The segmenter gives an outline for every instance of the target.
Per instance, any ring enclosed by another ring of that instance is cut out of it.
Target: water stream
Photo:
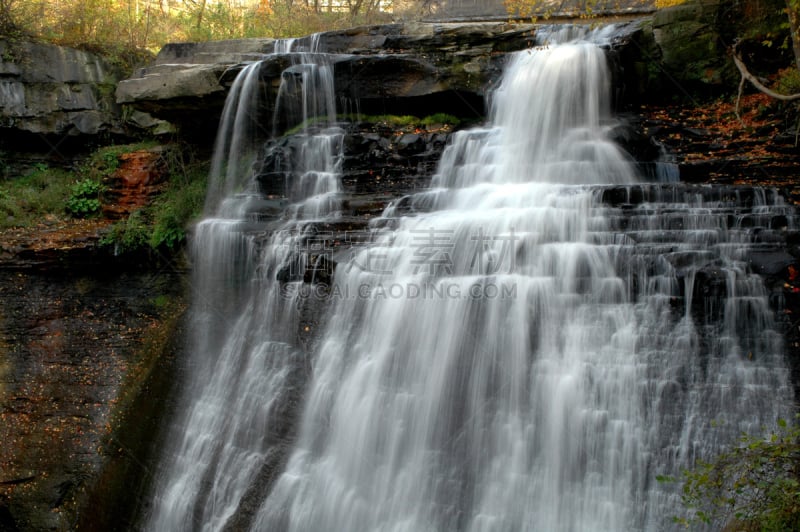
[[[374,242],[357,250],[350,261],[339,265],[321,339],[308,360],[297,342],[298,303],[275,277],[286,268],[311,221],[336,216],[343,131],[334,125],[329,96],[313,95],[314,116],[329,116],[327,124],[301,133],[303,150],[287,193],[292,202],[282,225],[266,240],[244,230],[258,193],[227,190],[197,231],[192,365],[183,414],[166,455],[146,530],[444,531],[576,531],[667,530],[680,502],[674,488],[656,483],[656,474],[675,474],[699,457],[709,457],[738,436],[791,413],[792,391],[763,281],[746,267],[746,255],[754,244],[736,202],[722,193],[640,182],[631,159],[608,138],[616,122],[611,114],[609,73],[600,33],[561,45],[564,37],[552,33],[548,45],[514,54],[493,97],[488,125],[454,134],[429,189],[408,199],[413,215],[392,204],[375,225]],[[746,216],[765,226],[776,213],[793,217],[775,194],[767,192],[753,199]],[[283,76],[287,83],[326,71],[325,63],[306,55]],[[721,297],[693,293],[700,279],[713,278]],[[303,86],[329,87],[326,81]]]

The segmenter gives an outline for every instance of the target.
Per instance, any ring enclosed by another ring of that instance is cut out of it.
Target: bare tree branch
[[[800,99],[800,93],[785,95],[775,92],[765,86],[754,76],[750,73],[740,57],[739,57],[737,48],[738,44],[735,44],[732,50],[732,55],[734,62],[742,77],[748,81],[757,89],[763,93],[775,99],[783,101],[794,101]]]

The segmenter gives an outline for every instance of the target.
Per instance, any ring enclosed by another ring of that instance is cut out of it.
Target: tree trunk
[[[198,15],[197,21],[196,28],[199,29],[201,28],[204,14],[204,12],[206,5],[206,0],[202,0],[200,5],[200,9]]]
[[[800,0],[786,0],[786,10],[789,22],[789,26],[796,66],[800,71]]]

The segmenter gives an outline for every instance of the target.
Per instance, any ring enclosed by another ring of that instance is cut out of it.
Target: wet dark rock
[[[174,300],[183,296],[179,273],[125,273],[108,269],[104,273],[64,272],[54,275],[38,272],[8,272],[0,277],[0,411],[0,442],[0,530],[57,530],[75,527],[79,514],[91,514],[96,527],[102,522],[127,529],[139,492],[142,469],[149,467],[147,446],[153,441],[156,423],[143,409],[126,413],[132,426],[144,429],[136,440],[128,440],[119,430],[120,413],[143,388],[150,399],[163,396],[146,377],[151,372],[140,365],[147,357],[142,354],[142,341],[163,317],[155,299]],[[100,491],[117,497],[113,502],[114,521],[100,519],[112,508],[111,501],[93,507],[90,494],[102,477],[104,468],[123,454],[136,475],[117,474],[117,482],[127,483],[125,494],[107,482]],[[165,360],[152,360],[159,375],[168,377]],[[150,344],[155,357],[160,352],[156,342]]]
[[[612,129],[609,134],[609,138],[625,150],[636,162],[649,162],[658,159],[661,155],[661,147],[654,141],[652,136],[644,134],[634,121],[634,117],[630,115],[623,115],[621,123]]]
[[[168,171],[167,167],[166,150],[162,145],[151,149],[137,151],[120,155],[118,159],[119,167],[104,182],[105,187],[102,204],[104,216],[110,219],[119,219],[148,204],[151,200],[160,190],[160,185],[166,180]]]
[[[748,254],[748,264],[752,270],[760,275],[768,277],[774,277],[782,274],[788,267],[797,265],[797,259],[784,251],[776,249],[777,250],[754,250]]]
[[[439,78],[440,74],[432,64],[419,58],[388,55],[377,56],[355,56],[337,61],[334,65],[334,79],[337,95],[356,101],[361,99],[384,98],[390,97],[397,98],[420,96],[441,91],[443,85]]]

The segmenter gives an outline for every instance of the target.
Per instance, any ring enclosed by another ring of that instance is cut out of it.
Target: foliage
[[[687,0],[655,0],[655,6],[659,9],[669,7],[686,3]]]
[[[692,471],[685,471],[682,500],[689,513],[688,517],[678,517],[676,521],[687,526],[698,523],[715,524],[728,530],[775,532],[787,530],[800,530],[800,424],[789,425],[785,420],[778,420],[778,429],[765,439],[743,434],[739,446],[721,454],[709,462],[700,462]]]
[[[576,16],[582,18],[590,18],[604,11],[620,10],[619,4],[608,0],[586,0],[582,2],[565,2],[561,0],[504,0],[504,4],[509,15],[514,18],[536,20],[540,18],[546,20],[555,15],[561,15]],[[659,9],[685,3],[688,0],[655,0],[655,7]],[[626,4],[627,9],[638,6],[648,8],[653,5],[647,0],[634,0]]]
[[[63,212],[67,198],[69,197],[70,183],[74,182],[74,176],[66,170],[48,167],[45,163],[38,163],[25,176],[11,180],[6,180],[0,188],[0,229],[15,227],[24,227],[34,225],[57,213]]]
[[[793,66],[788,68],[784,69],[779,72],[778,77],[773,87],[774,90],[783,94],[791,94],[800,92],[800,71],[795,67]]]
[[[461,120],[455,116],[444,113],[436,113],[436,114],[425,117],[421,120],[422,125],[428,126],[440,124],[448,124],[454,126],[458,126],[461,122]]]
[[[205,197],[207,178],[207,168],[202,164],[184,165],[181,159],[177,167],[173,166],[174,172],[171,177],[168,188],[152,205],[152,232],[148,241],[149,245],[154,248],[165,246],[169,248],[175,248],[185,240],[185,233],[187,225],[201,214]]]
[[[149,224],[141,208],[130,214],[128,217],[114,224],[111,228],[110,232],[103,237],[101,244],[113,246],[119,252],[134,250],[146,246],[148,242],[150,231]]]
[[[101,209],[101,205],[99,197],[104,187],[99,182],[88,178],[86,178],[74,183],[70,190],[70,195],[66,202],[66,209],[73,216],[79,218],[84,218],[98,214]]]
[[[119,157],[125,153],[147,148],[154,143],[149,142],[137,143],[139,144],[115,145],[100,148],[90,154],[77,168],[77,173],[81,178],[72,185],[69,196],[66,201],[66,209],[73,217],[84,218],[99,214],[101,209],[100,196],[104,189],[102,181],[110,177],[119,166],[120,162]]]
[[[114,246],[120,252],[132,251],[147,246],[154,249],[165,247],[171,249],[177,248],[185,241],[187,225],[201,214],[205,195],[208,168],[206,164],[194,161],[187,155],[176,148],[168,153],[168,182],[164,191],[149,205],[134,212],[128,217],[115,223],[101,241],[102,244]]]
[[[140,50],[156,51],[166,42],[193,40],[210,40],[249,37],[287,37],[375,22],[388,21],[390,17],[385,8],[399,8],[408,3],[400,0],[347,0],[339,4],[326,0],[262,0],[247,2],[236,0],[70,0],[0,0],[0,35],[34,36],[48,41],[98,52],[112,57],[128,69],[147,59]]]
[[[131,144],[114,145],[101,147],[92,152],[78,167],[78,173],[83,177],[97,181],[101,181],[111,176],[120,165],[120,156],[124,154],[136,151],[149,149],[155,146],[157,142],[151,141],[145,141],[137,143]]]
[[[558,14],[577,16],[584,18],[592,17],[599,9],[602,5],[602,0],[586,0],[581,3],[568,3],[555,0],[504,0],[504,4],[509,15],[514,18],[535,20],[542,19],[547,20],[552,16]]]

